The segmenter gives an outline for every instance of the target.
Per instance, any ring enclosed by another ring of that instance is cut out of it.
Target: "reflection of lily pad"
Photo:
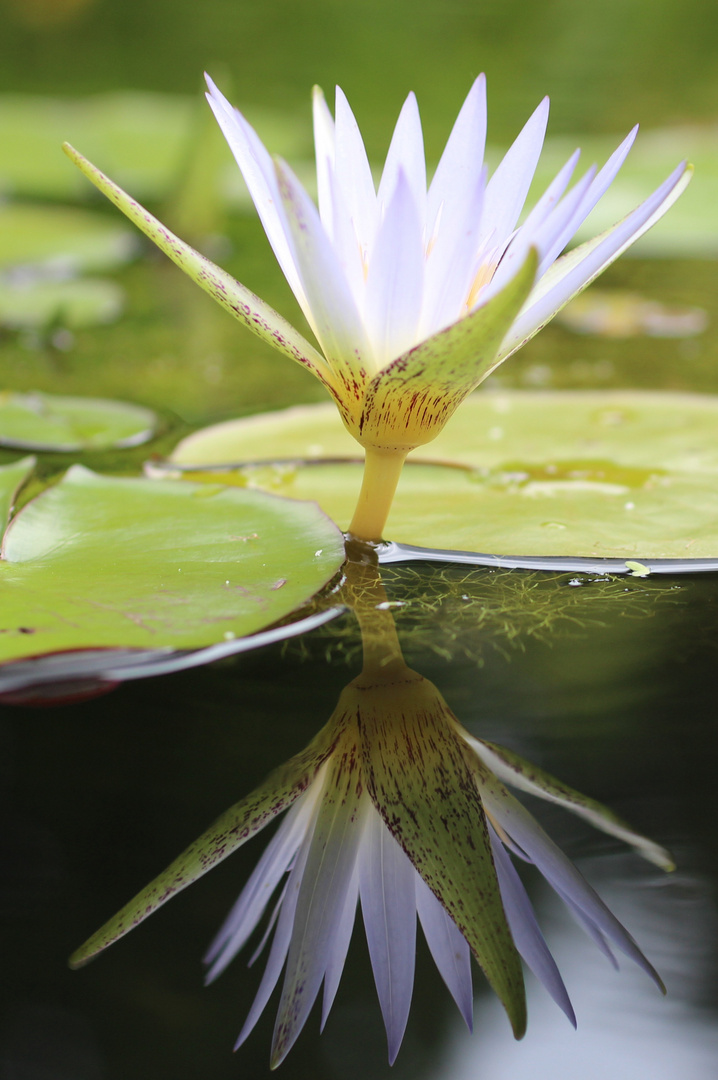
[[[152,437],[159,421],[154,413],[142,407],[122,402],[90,398],[53,396],[39,393],[22,394],[8,391],[0,393],[0,445],[30,449],[62,452],[130,447],[140,445]]]
[[[404,470],[386,530],[387,538],[408,544],[510,555],[562,555],[637,558],[718,557],[718,399],[703,396],[621,391],[588,393],[478,393],[462,405],[443,433]],[[201,431],[180,443],[172,459],[183,465],[358,455],[356,444],[344,430],[332,405],[253,417]],[[249,467],[227,480],[317,501],[343,527],[349,522],[360,483],[360,464],[289,463]]]
[[[113,281],[93,278],[87,278],[56,281],[31,279],[27,281],[0,281],[0,324],[13,329],[40,329],[50,326],[60,326],[77,329],[114,322],[121,314],[124,301],[124,293],[121,287]]]
[[[27,267],[67,274],[83,271],[109,270],[127,261],[136,249],[137,243],[135,234],[114,220],[87,210],[24,204],[8,204],[0,207],[0,270]]]
[[[0,658],[8,660],[62,650],[110,647],[159,648],[197,648],[257,632],[289,614],[315,594],[338,570],[345,556],[341,534],[314,505],[272,498],[262,493],[203,486],[99,476],[75,465],[59,484],[37,497],[15,517],[5,534],[0,565],[4,601],[0,613]]]

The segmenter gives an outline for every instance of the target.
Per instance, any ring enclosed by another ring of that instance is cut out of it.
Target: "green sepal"
[[[367,388],[357,432],[350,426],[351,432],[363,443],[392,448],[400,446],[408,448],[422,445],[436,436],[466,396],[498,366],[500,345],[532,289],[537,272],[538,254],[532,247],[520,269],[504,288],[478,309],[395,359],[372,379]]]
[[[172,233],[160,222],[70,145],[65,142],[63,150],[88,178],[104,194],[182,270],[224,308],[249,329],[273,347],[310,370],[329,390],[333,385],[333,378],[324,359],[311,344],[274,309],[231,276]]]

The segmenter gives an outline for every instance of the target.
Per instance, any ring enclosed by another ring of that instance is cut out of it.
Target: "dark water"
[[[716,693],[718,586],[712,576],[622,584],[606,599],[586,585],[568,615],[543,622],[546,609],[560,613],[563,584],[519,604],[509,590],[489,616],[479,571],[473,601],[460,615],[439,606],[398,623],[408,661],[434,681],[471,732],[509,745],[567,782],[607,803],[672,851],[679,868],[669,877],[557,810],[540,810],[541,818],[638,939],[668,985],[665,1000],[637,970],[615,972],[579,932],[540,881],[527,880],[579,1016],[578,1033],[529,979],[529,1030],[523,1044],[513,1043],[504,1015],[477,976],[474,1036],[466,1033],[422,945],[408,1033],[393,1077],[512,1080],[712,1080],[718,1061]],[[342,688],[358,669],[358,638],[349,617],[308,639],[189,673],[129,684],[92,701],[44,710],[4,706],[0,712],[0,908],[3,918],[0,1080],[185,1080],[267,1076],[272,1008],[237,1056],[230,1053],[261,976],[238,960],[211,988],[203,989],[200,958],[258,857],[264,842],[257,839],[88,968],[72,974],[66,958],[95,928],[276,764],[305,745],[331,713]],[[310,84],[341,82],[362,114],[373,153],[382,153],[401,98],[412,87],[419,92],[430,152],[434,157],[471,78],[482,68],[490,75],[494,140],[509,139],[544,92],[554,96],[554,131],[621,131],[639,117],[649,125],[713,120],[718,108],[715,6],[706,1],[627,0],[591,5],[514,3],[337,3],[139,3],[3,0],[0,88],[71,95],[127,86],[194,93],[202,66],[228,68],[239,99],[304,112]],[[228,324],[187,307],[182,286],[145,261],[122,274],[130,297],[128,318],[115,327],[79,334],[73,352],[63,356],[3,339],[2,368],[7,384],[121,394],[167,408],[180,426],[316,397],[319,390],[291,370],[278,381],[265,355]],[[694,341],[604,341],[550,328],[500,374],[505,385],[531,385],[538,369],[553,387],[624,385],[718,391],[716,325]],[[281,1071],[286,1078],[388,1077],[383,1029],[359,926],[339,995],[322,1039],[314,1015]],[[715,263],[621,263],[607,280],[668,302],[699,304],[712,314],[718,273]],[[234,270],[285,311],[287,298],[250,223],[239,219],[226,226],[235,243]],[[391,596],[410,599],[426,588],[436,570],[426,566],[418,577],[397,575]],[[207,371],[207,334],[215,361]]]

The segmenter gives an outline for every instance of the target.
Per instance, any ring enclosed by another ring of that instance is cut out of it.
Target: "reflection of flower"
[[[71,149],[67,151],[94,182],[204,288],[255,332],[314,372],[334,397],[346,426],[366,449],[365,485],[349,531],[368,540],[380,537],[405,455],[436,436],[462,399],[663,214],[687,184],[689,173],[682,164],[642,205],[606,232],[564,256],[558,256],[615,177],[634,139],[633,131],[598,173],[591,169],[567,192],[579,153],[572,155],[518,229],[517,225],[542,147],[549,105],[542,102],[488,182],[483,159],[486,124],[484,79],[480,76],[467,97],[428,190],[421,127],[413,94],[402,108],[377,191],[357,125],[344,96],[338,91],[334,119],[318,91],[314,109],[319,211],[286,164],[271,158],[251,127],[210,82],[209,101],[241,169],[277,259],[321,347],[321,353],[257,297],[179,240]]]
[[[534,864],[609,958],[613,945],[634,960],[662,987],[660,980],[631,937],[571,863],[506,788],[499,776],[590,817],[595,823],[639,845],[644,854],[665,866],[668,858],[662,850],[634,834],[604,810],[504,750],[468,737],[431,684],[405,667],[397,683],[376,686],[361,677],[346,689],[334,718],[333,751],[297,799],[269,845],[209,952],[210,980],[218,975],[246,942],[259,923],[277,888],[283,884],[260,949],[275,930],[262,982],[237,1044],[241,1044],[255,1025],[282,972],[286,968],[274,1035],[272,1065],[279,1064],[297,1037],[324,980],[322,1026],[331,1007],[344,964],[359,898],[380,1003],[387,1032],[390,1063],[398,1053],[408,1016],[414,976],[415,910],[435,961],[467,1024],[471,1027],[472,993],[469,941],[492,980],[509,979],[501,992],[518,1037],[523,1033],[523,1003],[511,981],[511,952],[502,923],[486,896],[480,902],[483,940],[475,941],[475,897],[497,879],[501,902],[515,947],[572,1023],[576,1021],[564,984],[540,930],[529,898],[508,852]],[[446,875],[462,875],[458,862],[473,876],[473,897],[447,889]],[[425,875],[450,909],[452,918],[421,875]],[[452,849],[463,832],[464,846],[456,860]],[[474,778],[468,793],[459,795],[469,776]],[[482,865],[490,847],[493,864]],[[472,846],[482,831],[489,839]]]

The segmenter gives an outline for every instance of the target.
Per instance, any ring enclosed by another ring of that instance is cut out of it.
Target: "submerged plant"
[[[262,785],[228,812],[74,955],[72,964],[83,964],[232,852],[282,812],[288,811],[206,957],[213,980],[241,949],[272,907],[258,953],[274,933],[261,985],[236,1045],[246,1040],[285,970],[272,1047],[272,1067],[280,1064],[298,1036],[323,985],[322,1026],[337,993],[359,901],[392,1062],[398,1053],[408,1017],[414,978],[417,914],[438,969],[469,1027],[472,1022],[471,952],[502,1002],[517,1039],[525,1032],[526,1010],[521,957],[572,1022],[576,1019],[566,990],[511,856],[533,863],[608,957],[613,946],[633,960],[663,989],[661,981],[634,941],[572,864],[507,788],[506,783],[572,810],[605,831],[624,840],[657,865],[670,869],[668,853],[635,833],[603,806],[577,793],[509,751],[474,738],[463,729],[435,687],[404,663],[390,612],[381,608],[383,592],[375,566],[349,563],[347,593],[361,624],[365,653],[362,673],[345,689],[331,719],[306,750],[275,771]]]
[[[562,251],[615,178],[636,136],[634,128],[600,171],[592,167],[567,191],[580,152],[571,156],[522,223],[517,227],[543,144],[548,114],[547,98],[538,107],[489,180],[483,158],[486,127],[485,79],[480,75],[467,96],[428,189],[421,126],[414,94],[404,102],[377,190],[356,121],[340,89],[333,119],[319,89],[314,92],[314,115],[318,192],[318,210],[288,166],[269,154],[252,128],[208,79],[210,104],[240,167],[276,257],[320,345],[320,352],[269,306],[174,235],[72,148],[65,150],[94,183],[204,289],[254,332],[312,372],[333,396],[348,430],[366,450],[364,482],[349,532],[364,540],[380,539],[404,460],[410,451],[434,438],[466,395],[523,344],[667,211],[689,181],[690,169],[683,162],[645,202],[610,229],[561,257]]]

